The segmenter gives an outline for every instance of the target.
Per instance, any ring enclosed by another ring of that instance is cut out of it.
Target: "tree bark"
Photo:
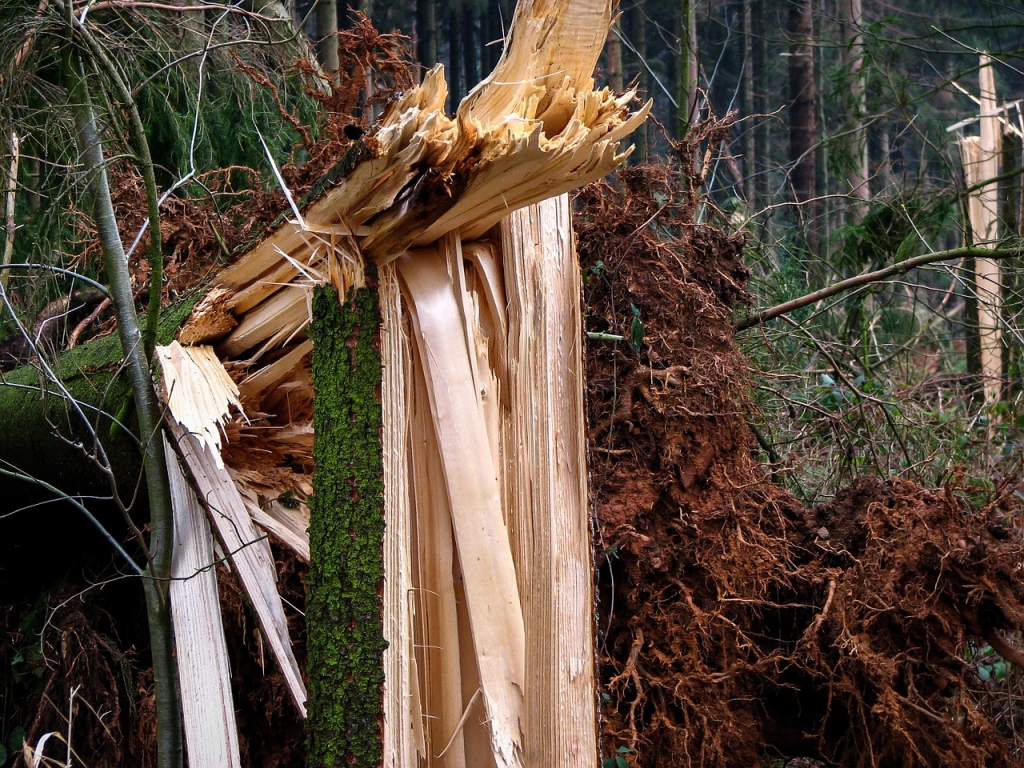
[[[817,92],[815,77],[813,37],[813,0],[801,0],[790,6],[789,19],[790,48],[788,61],[789,77],[789,149],[791,168],[790,175],[794,201],[801,205],[800,210],[805,227],[809,249],[813,251],[813,235],[814,207],[810,202],[815,197],[816,175],[815,150],[817,123],[816,114]]]
[[[382,758],[381,726],[384,642],[382,613],[384,509],[382,444],[381,361],[378,349],[379,315],[375,287],[354,290],[341,305],[334,290],[323,286],[314,291],[312,323],[315,443],[314,496],[309,499],[311,564],[307,584],[309,768],[377,768]]]

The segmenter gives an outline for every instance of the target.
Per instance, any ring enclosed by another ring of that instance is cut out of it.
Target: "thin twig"
[[[12,131],[9,142],[11,158],[6,197],[5,237],[2,263],[5,267],[11,263],[13,252],[15,229],[15,196],[16,192],[19,160],[19,139],[17,133]],[[6,269],[0,272],[0,282],[5,289],[8,283],[9,273]]]

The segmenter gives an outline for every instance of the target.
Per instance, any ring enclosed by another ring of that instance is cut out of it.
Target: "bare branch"
[[[991,249],[975,247],[960,248],[923,254],[897,263],[884,268],[852,277],[838,282],[819,290],[777,305],[740,321],[734,326],[737,332],[745,330],[786,314],[847,291],[904,274],[912,269],[930,264],[973,257],[992,259],[1012,258],[1024,255],[1024,248]]]

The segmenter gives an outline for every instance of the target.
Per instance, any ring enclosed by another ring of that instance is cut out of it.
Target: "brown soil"
[[[756,457],[756,444],[746,424],[747,363],[734,346],[730,314],[747,300],[741,240],[693,222],[694,203],[665,168],[629,168],[612,185],[594,185],[578,195],[577,232],[581,259],[589,269],[586,288],[587,330],[623,335],[624,343],[590,342],[587,358],[593,499],[599,528],[601,674],[604,696],[604,754],[640,766],[757,766],[774,755],[842,766],[1008,766],[1020,764],[1021,744],[1005,706],[1009,688],[982,684],[971,654],[988,645],[1009,657],[1019,654],[1001,633],[1024,628],[1023,545],[1013,526],[1022,509],[1006,495],[982,509],[971,509],[952,487],[930,491],[900,480],[861,479],[827,505],[808,510],[767,478]],[[642,322],[642,341],[631,335]]]

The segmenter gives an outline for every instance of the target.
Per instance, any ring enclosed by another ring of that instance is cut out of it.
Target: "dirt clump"
[[[593,499],[599,532],[599,646],[603,692],[603,756],[620,757],[637,766],[752,766],[768,760],[800,758],[838,766],[1019,766],[1023,748],[1006,704],[1009,688],[984,682],[981,667],[1002,655],[1012,666],[1024,660],[1009,638],[1024,627],[1024,545],[1015,529],[1023,511],[1009,491],[981,510],[968,506],[955,486],[930,491],[903,480],[862,479],[824,506],[808,510],[762,471],[754,438],[746,424],[748,364],[733,343],[732,311],[747,301],[741,239],[693,220],[698,203],[667,168],[634,167],[578,193],[576,224],[586,283],[587,366]]]

